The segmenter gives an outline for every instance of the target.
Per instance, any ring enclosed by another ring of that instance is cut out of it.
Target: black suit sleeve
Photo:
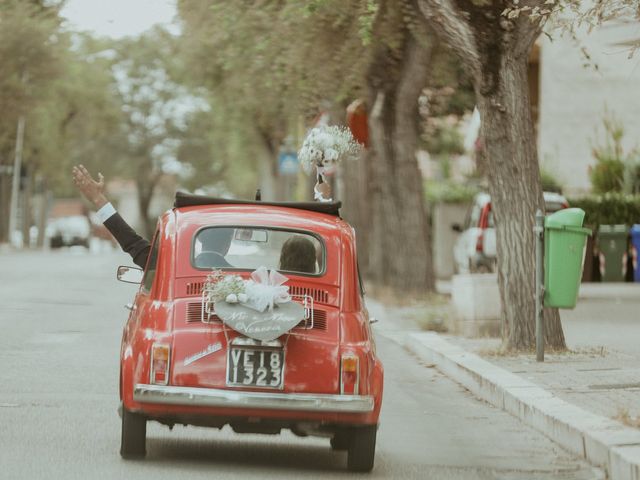
[[[135,264],[144,269],[149,255],[151,245],[149,241],[143,238],[135,232],[127,222],[117,212],[104,222],[104,225],[114,237],[121,247],[123,251],[129,254],[132,258]]]

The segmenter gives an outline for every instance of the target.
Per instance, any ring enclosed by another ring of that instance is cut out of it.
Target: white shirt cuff
[[[103,223],[112,216],[116,213],[116,211],[112,204],[109,202],[99,209],[96,214],[98,219],[101,223]]]

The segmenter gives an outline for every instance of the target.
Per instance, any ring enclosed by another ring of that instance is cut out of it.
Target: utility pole
[[[25,117],[23,113],[19,118],[17,128],[15,155],[14,161],[13,172],[9,217],[9,226],[8,230],[10,243],[15,244],[15,233],[17,230],[17,217],[20,181],[20,175],[22,163],[23,144],[24,140]]]

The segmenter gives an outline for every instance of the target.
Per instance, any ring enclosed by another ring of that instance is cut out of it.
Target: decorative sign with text
[[[305,318],[305,310],[303,306],[295,302],[279,304],[272,309],[260,312],[245,306],[239,303],[231,304],[224,302],[220,302],[215,305],[215,311],[218,316],[227,326],[248,337],[262,341],[270,341],[279,337],[293,328]]]

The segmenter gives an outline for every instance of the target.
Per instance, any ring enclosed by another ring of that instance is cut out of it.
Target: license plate
[[[236,386],[282,389],[283,381],[284,351],[280,348],[261,348],[232,346],[228,352],[227,371],[227,385]]]

